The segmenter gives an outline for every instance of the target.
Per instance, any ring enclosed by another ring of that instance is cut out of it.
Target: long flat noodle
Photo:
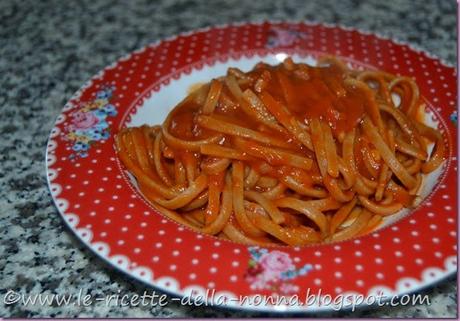
[[[201,126],[218,132],[234,136],[249,138],[260,142],[265,144],[272,145],[280,147],[288,147],[287,143],[280,140],[263,135],[256,131],[228,122],[213,117],[201,115],[197,119],[197,123]]]
[[[198,209],[184,213],[182,215],[187,218],[190,219],[195,222],[201,227],[203,227],[205,224],[205,215],[206,217],[205,210],[200,208]]]
[[[356,236],[361,236],[370,233],[376,229],[382,222],[383,221],[382,216],[378,215],[374,215],[369,221],[366,227],[359,232]]]
[[[357,179],[358,175],[358,171],[356,166],[354,152],[354,147],[356,134],[356,130],[354,127],[350,132],[346,133],[343,141],[342,148],[342,158],[344,167],[346,167],[350,172],[350,174],[353,178],[355,182],[353,185],[356,184]]]
[[[397,196],[398,197],[398,201],[404,205],[406,207],[411,207],[413,202],[413,198],[406,189],[396,183],[392,180],[390,180],[387,185],[386,192],[389,192],[392,197]],[[384,201],[382,201],[383,205]]]
[[[348,167],[344,160],[342,158],[338,157],[338,166],[340,174],[342,175],[345,183],[343,189],[347,190],[351,188],[355,185],[357,177],[356,175],[350,167]]]
[[[186,100],[176,106],[169,114],[162,126],[162,132],[164,141],[169,145],[174,148],[181,150],[195,151],[199,151],[201,145],[206,144],[211,144],[216,143],[222,140],[222,135],[216,135],[205,139],[193,141],[188,141],[180,139],[176,137],[169,133],[168,129],[170,126],[172,118],[175,113],[175,111],[179,110],[181,106],[185,103]]]
[[[258,120],[260,121],[269,127],[273,128],[281,132],[281,127],[277,123],[277,121],[274,116],[270,114],[263,103],[259,98],[252,90],[248,88],[243,93],[242,98],[245,100],[258,116]]]
[[[162,138],[162,134],[161,132],[156,135],[154,142],[154,147],[153,160],[155,168],[160,178],[167,186],[171,186],[173,185],[172,180],[170,177],[161,160],[161,156],[160,143]]]
[[[302,195],[318,198],[323,198],[328,196],[328,192],[323,189],[318,189],[313,187],[307,186],[304,184],[295,180],[292,176],[282,176],[281,179],[284,184],[291,189],[298,193]]]
[[[325,177],[328,175],[327,171],[328,167],[327,160],[324,135],[320,121],[316,117],[310,121],[310,126],[315,154],[318,166],[322,176]]]
[[[341,70],[342,72],[346,72],[349,70],[347,66],[342,60],[338,59],[334,56],[330,55],[323,55],[318,59],[318,63],[316,64],[319,66],[330,65],[335,66]]]
[[[222,173],[211,175],[209,176],[208,197],[208,202],[207,207],[205,213],[205,223],[208,224],[214,221],[219,213],[221,193],[223,188],[224,183],[225,173],[221,172]]]
[[[289,197],[284,197],[275,201],[276,206],[283,206],[283,204],[288,204],[292,201],[297,202],[303,202],[303,206],[307,207],[311,207],[316,209],[319,211],[327,211],[337,209],[341,207],[342,205],[341,203],[336,201],[335,199],[330,197],[316,200],[302,201],[299,200],[295,198]]]
[[[322,122],[321,124],[322,130],[324,134],[324,139],[326,152],[327,162],[327,171],[330,176],[336,178],[339,176],[339,171],[338,158],[336,148],[336,144],[335,144],[331,129],[326,123]]]
[[[366,196],[374,194],[376,188],[371,187],[365,184],[361,177],[357,177],[356,182],[354,186],[354,190],[356,191],[358,195],[364,195]]]
[[[207,204],[208,200],[208,191],[205,191],[201,193],[201,194],[188,204],[181,209],[185,211],[191,211],[200,208],[206,204]]]
[[[293,246],[299,246],[308,244],[313,242],[309,242],[303,237],[299,237],[299,235],[295,234],[288,230],[282,227],[269,219],[259,215],[250,214],[255,218],[253,218],[257,225],[267,233],[287,244]],[[314,229],[310,230],[314,233]]]
[[[261,176],[258,180],[256,185],[258,186],[256,187],[267,188],[271,188],[277,185],[278,181],[277,179],[270,177],[265,176]]]
[[[393,214],[397,212],[403,208],[403,204],[397,202],[389,205],[384,205],[378,204],[374,202],[363,196],[358,196],[361,205],[370,211],[370,212],[378,214],[382,216],[387,216]]]
[[[374,196],[376,201],[381,201],[383,197],[383,196],[386,186],[392,175],[392,173],[390,173],[389,168],[387,164],[383,164],[379,174],[378,180],[378,184]],[[387,136],[388,144],[390,149],[394,154],[395,150],[394,132],[391,129],[387,131]]]
[[[362,175],[359,175],[359,179],[368,187],[372,188],[373,189],[377,188],[378,182],[377,182],[373,180],[369,179],[366,177]]]
[[[260,93],[260,97],[262,101],[272,115],[299,141],[309,149],[313,151],[312,141],[308,132],[301,127],[297,119],[290,114],[286,107],[279,102],[274,99],[268,92],[264,91]]]
[[[265,211],[269,214],[271,218],[276,224],[280,224],[284,222],[284,217],[283,215],[278,209],[270,200],[266,198],[260,193],[253,191],[245,191],[244,194],[245,198],[256,202],[261,206],[263,207]]]
[[[238,83],[233,75],[229,75],[225,77],[224,81],[231,93],[237,100],[238,101],[242,99],[243,93],[241,89],[238,84]]]
[[[276,122],[272,115],[269,114],[263,104],[253,92],[249,88],[243,93],[236,80],[232,75],[226,76],[225,82],[230,91],[239,103],[239,107],[251,118],[279,131],[284,131]]]
[[[295,88],[294,88],[292,83],[289,79],[286,73],[279,69],[275,71],[276,75],[282,91],[284,98],[288,107],[291,105],[294,100],[294,98],[297,94]],[[288,67],[291,64],[287,63]]]
[[[403,132],[410,137],[411,142],[417,142],[421,150],[420,152],[425,154],[425,158],[427,156],[426,152],[423,148],[425,145],[421,136],[418,131],[417,122],[411,122],[408,118],[402,111],[398,109],[385,104],[379,104],[379,108],[392,116]]]
[[[171,198],[176,196],[176,193],[170,189],[164,187],[158,183],[152,178],[147,175],[138,165],[134,163],[127,153],[126,150],[121,142],[121,139],[119,135],[117,135],[115,140],[117,145],[118,155],[122,162],[127,168],[136,178],[140,182],[145,185],[154,190],[160,195],[164,197]]]
[[[253,238],[247,236],[242,233],[234,226],[230,223],[227,223],[223,229],[223,233],[231,240],[236,242],[245,244],[250,245],[255,245],[264,246],[271,245],[272,242],[265,242],[253,239]]]
[[[263,192],[262,191],[262,195],[268,199],[273,200],[281,197],[281,196],[284,192],[286,190],[286,186],[284,184],[280,183],[278,185],[274,187],[267,191]]]
[[[331,177],[327,175],[323,180],[326,188],[329,192],[332,197],[341,202],[347,202],[351,200],[355,194],[354,191],[350,190],[346,191],[342,190],[338,183],[338,180]]]
[[[284,227],[284,231],[285,230],[296,239],[299,240],[296,245],[299,246],[318,243],[321,241],[322,237],[319,232],[310,227],[304,225],[300,225],[298,226],[288,227]]]
[[[419,159],[423,161],[425,161],[427,158],[426,152],[405,141],[399,137],[396,137],[395,142],[396,149],[400,152]]]
[[[223,159],[214,159],[214,161],[210,161],[202,162],[201,164],[201,168],[203,172],[209,175],[216,174],[226,170],[229,165],[231,164],[231,160],[226,158],[221,158]]]
[[[303,64],[300,64],[297,69],[296,68],[293,72],[293,74],[297,77],[304,80],[309,80],[310,78],[310,69],[307,65]]]
[[[233,202],[233,206],[235,217],[242,230],[250,236],[256,237],[264,235],[264,232],[259,229],[248,219],[244,204],[244,168],[242,162],[236,161],[232,163],[232,183],[233,187],[232,192]]]
[[[358,217],[360,215],[364,208],[360,206],[355,206],[348,215],[345,220],[338,228],[340,230],[351,225]]]
[[[376,201],[380,201],[382,199],[385,186],[387,182],[388,172],[389,172],[389,168],[387,164],[383,164],[379,173],[378,180],[378,184],[376,189],[375,196]]]
[[[409,105],[403,111],[408,115],[412,117],[416,117],[416,105],[418,101],[420,96],[418,87],[414,80],[408,77],[398,77],[394,79],[393,79],[388,86],[391,92],[393,88],[401,84],[401,83],[405,83],[408,84],[411,89],[411,93]]]
[[[193,222],[191,222],[187,220],[181,215],[176,212],[161,206],[161,205],[154,203],[151,205],[160,213],[171,219],[192,229],[198,232],[200,231],[199,229],[199,225]]]
[[[306,170],[310,170],[313,163],[311,159],[289,152],[260,145],[254,142],[247,140],[237,138],[234,141],[236,147],[242,151],[244,151],[252,156],[264,159],[268,163],[273,166],[288,165]]]
[[[246,155],[246,153],[232,148],[224,147],[220,145],[214,144],[209,144],[205,145],[201,145],[200,150],[201,154],[217,157],[221,158],[225,158],[241,160],[247,160],[251,158]]]
[[[229,219],[232,213],[232,206],[233,201],[232,196],[232,184],[230,176],[226,181],[222,194],[222,200],[218,216],[209,224],[205,226],[202,230],[203,233],[210,234],[214,235],[222,231]]]
[[[254,85],[254,90],[259,93],[263,91],[267,86],[272,78],[271,73],[269,70],[264,70],[256,81]]]
[[[248,81],[252,81],[253,79],[250,75],[244,72],[238,68],[234,67],[229,67],[227,71],[227,74],[230,75],[234,76],[234,77],[239,79]]]
[[[381,202],[379,202],[383,205],[388,205],[392,203],[393,203],[394,199],[393,193],[391,192],[389,192],[390,189],[388,189],[388,191],[386,191],[385,190],[384,196],[385,196]]]
[[[323,81],[326,85],[331,93],[333,93],[336,97],[341,98],[339,97],[344,97],[347,95],[347,91],[344,87],[342,81],[342,79],[338,79],[334,77],[326,77]]]
[[[229,237],[222,231],[216,235],[218,237],[224,240],[226,240],[231,241]]]
[[[344,222],[352,210],[355,206],[357,202],[356,198],[353,198],[350,202],[341,207],[332,217],[330,224],[330,234],[333,235],[338,227]]]
[[[179,158],[175,158],[174,163],[174,174],[176,187],[180,189],[184,189],[186,186],[186,179],[187,181],[186,174],[186,170],[182,162]]]
[[[379,133],[383,134],[384,130],[383,120],[382,119],[379,108],[375,100],[373,92],[370,90],[364,82],[351,78],[347,78],[343,81],[345,85],[361,90],[364,94],[364,96],[367,100],[367,104],[365,104],[367,113],[368,113],[373,123],[376,124]]]
[[[193,153],[189,151],[186,151],[182,153],[181,158],[183,161],[186,172],[186,177],[189,184],[190,185],[195,179],[198,174],[198,167],[197,160],[194,154],[195,153]]]
[[[361,230],[365,228],[367,225],[372,216],[372,215],[368,210],[364,209],[353,223],[349,226],[337,232],[331,236],[331,240],[335,242],[345,240],[353,237],[359,234]]]
[[[352,199],[353,193],[350,191],[345,192],[340,189],[336,180],[330,177],[328,173],[328,165],[326,152],[324,135],[321,123],[317,118],[311,119],[310,125],[312,136],[315,153],[317,160],[318,166],[323,177],[323,181],[325,186],[332,196],[336,199],[341,202],[346,202]]]
[[[143,134],[144,138],[149,162],[151,166],[154,166],[154,155],[155,157],[154,142],[156,137],[161,130],[161,126],[150,127],[146,125],[139,127]]]
[[[221,91],[223,86],[221,82],[219,80],[213,79],[211,82],[210,88],[204,105],[202,109],[203,114],[211,114],[214,110],[216,106],[220,96]]]
[[[260,175],[252,168],[251,168],[248,175],[245,178],[244,185],[245,183],[245,189],[252,189],[256,184],[260,177]]]
[[[397,160],[395,156],[390,149],[386,144],[372,123],[369,118],[365,117],[363,123],[363,128],[366,134],[372,142],[377,149],[387,165],[391,168],[393,172],[401,181],[406,187],[411,188],[415,186],[416,182],[414,178],[408,173],[401,163]]]
[[[361,145],[361,153],[363,158],[363,162],[367,170],[371,175],[374,179],[378,177],[378,173],[381,165],[374,157],[369,145],[367,144],[363,144],[365,145]]]
[[[356,133],[355,127],[353,130],[345,135],[344,141],[342,147],[343,159],[348,169],[352,172],[355,179],[354,190],[360,195],[369,195],[374,194],[375,190],[377,186],[372,186],[367,183],[367,179],[359,173],[355,161],[355,153]]]
[[[195,210],[188,212],[182,214],[182,217],[189,222],[200,229],[204,226],[203,219],[204,216],[201,209],[196,209],[198,210]]]
[[[128,133],[132,140],[133,146],[136,146],[135,150],[135,154],[139,165],[143,171],[150,174],[150,175],[154,175],[151,167],[150,166],[149,161],[146,144],[143,133],[140,128],[132,128]]]
[[[296,65],[291,57],[288,57],[284,59],[282,63],[283,67],[287,70],[292,71],[296,68]],[[300,67],[300,64],[299,65]]]
[[[194,151],[199,151],[201,146],[205,144],[211,144],[216,143],[222,140],[222,136],[219,135],[208,138],[202,140],[192,141],[187,141],[177,138],[172,135],[166,130],[166,126],[162,126],[162,131],[164,138],[165,142],[175,148],[180,149]]]
[[[414,123],[420,133],[424,136],[429,138],[430,140],[435,141],[435,145],[433,150],[428,161],[422,166],[422,172],[426,174],[432,172],[442,164],[445,159],[445,146],[442,135],[437,131],[432,128],[420,123]]]
[[[278,185],[278,179],[271,177],[265,176],[261,176],[257,181],[256,187],[267,188],[271,188],[276,186],[277,183]]]
[[[184,206],[190,202],[195,198],[206,188],[208,183],[208,179],[207,175],[200,175],[186,190],[172,199],[168,200],[158,199],[154,200],[162,206],[171,209],[176,209],[180,208]]]
[[[392,100],[390,92],[387,86],[386,81],[390,81],[395,78],[394,77],[389,75],[390,74],[385,74],[380,71],[363,71],[365,72],[361,72],[358,76],[357,79],[362,81],[367,82],[370,80],[374,80],[374,81],[378,82],[379,86],[378,87],[378,92],[387,104],[392,104]]]
[[[118,137],[120,146],[123,146],[125,149],[125,151],[130,158],[138,165],[139,165],[137,158],[136,151],[136,147],[133,142],[131,132],[132,132],[132,128],[127,128],[123,130],[123,131],[116,135]]]
[[[313,221],[320,229],[322,233],[327,233],[328,224],[325,215],[314,207],[312,206],[305,206],[305,202],[294,198],[290,198],[289,201],[282,201],[284,200],[277,201],[277,206],[285,208],[289,208],[299,212],[303,214]]]
[[[418,195],[423,181],[423,177],[421,173],[418,173],[416,177],[417,184],[410,190],[409,189],[409,194],[412,195]]]
[[[182,105],[187,103],[191,101],[198,105],[202,105],[205,103],[209,89],[209,84],[204,84],[202,85],[197,85],[199,86],[195,89],[191,91],[190,95],[186,97],[183,101],[176,106],[173,111],[177,109]]]
[[[295,214],[291,214],[286,212],[282,212],[285,221],[283,225],[283,227],[293,227],[302,226],[303,224],[303,218]]]
[[[409,173],[412,175],[420,172],[422,169],[423,164],[421,160],[419,159],[411,159],[409,160],[403,164],[405,167],[408,173]]]
[[[222,91],[220,95],[219,102],[218,102],[221,107],[228,110],[231,109],[235,109],[238,107],[238,103],[228,96],[225,92],[226,91]]]

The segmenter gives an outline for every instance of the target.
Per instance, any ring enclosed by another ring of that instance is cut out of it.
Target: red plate
[[[314,311],[334,308],[318,299],[336,298],[348,294],[402,295],[430,285],[456,272],[456,228],[457,198],[456,147],[452,140],[456,137],[456,71],[425,53],[374,35],[334,26],[300,23],[243,24],[216,27],[177,36],[141,49],[126,56],[102,71],[82,87],[65,106],[51,133],[47,149],[47,172],[50,189],[59,212],[73,231],[91,250],[117,268],[137,279],[177,296],[203,295],[206,302],[239,308],[272,311]],[[118,162],[113,146],[113,134],[126,126],[161,123],[170,109],[185,96],[188,86],[224,74],[228,66],[236,66],[248,71],[258,60],[275,63],[292,54],[295,61],[313,62],[321,54],[337,55],[356,68],[378,69],[415,78],[429,109],[426,121],[440,129],[444,136],[448,157],[442,168],[427,178],[425,185],[425,200],[413,212],[395,215],[379,230],[369,235],[340,243],[299,248],[279,247],[264,248],[250,247],[196,233],[166,218],[151,207],[139,194]],[[272,295],[270,303],[260,303],[261,295]],[[299,304],[310,296],[310,304]],[[241,296],[251,296],[254,302]]]

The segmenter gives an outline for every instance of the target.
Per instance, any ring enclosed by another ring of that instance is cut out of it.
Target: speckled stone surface
[[[48,134],[65,101],[91,76],[124,54],[156,40],[182,32],[205,26],[246,20],[281,19],[299,20],[304,19],[336,23],[381,33],[416,45],[454,65],[456,60],[456,2],[452,0],[426,1],[389,1],[331,0],[309,1],[303,0],[279,1],[215,1],[181,0],[159,1],[122,1],[115,3],[109,0],[67,1],[6,1],[0,1],[0,276],[0,316],[8,317],[226,317],[270,316],[200,307],[184,307],[173,301],[165,307],[133,307],[107,306],[103,303],[95,303],[88,306],[63,305],[42,306],[38,305],[4,304],[4,294],[11,289],[22,294],[52,293],[77,295],[81,291],[95,296],[143,293],[144,286],[113,270],[80,244],[66,228],[54,206],[46,185],[44,158]],[[457,317],[457,278],[451,278],[424,292],[430,296],[431,306],[423,305],[323,314],[314,316],[381,317]]]

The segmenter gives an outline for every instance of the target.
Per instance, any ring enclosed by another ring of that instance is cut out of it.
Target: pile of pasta
[[[445,147],[440,131],[423,124],[424,106],[417,85],[413,79],[373,70],[352,70],[335,57],[322,57],[316,66],[293,62],[290,57],[276,67],[260,62],[249,73],[230,67],[226,75],[215,79],[192,92],[171,111],[162,125],[124,128],[116,136],[116,149],[121,162],[135,178],[144,197],[163,214],[200,232],[247,244],[268,245],[272,244],[297,246],[342,240],[363,235],[377,228],[385,217],[414,205],[425,175],[439,167],[444,160]]]

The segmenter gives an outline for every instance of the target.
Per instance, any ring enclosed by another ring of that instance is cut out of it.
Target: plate
[[[198,302],[240,309],[271,311],[308,311],[331,310],[341,297],[360,305],[357,298],[377,295],[384,299],[420,290],[456,272],[457,206],[456,128],[456,71],[435,58],[406,44],[395,42],[375,35],[337,26],[305,23],[265,22],[218,26],[180,35],[148,46],[127,55],[103,70],[83,86],[66,104],[50,134],[46,154],[48,183],[54,201],[63,219],[78,238],[100,257],[128,275],[178,298],[192,298]],[[444,137],[448,156],[442,167],[427,179],[424,200],[415,210],[398,214],[385,223],[383,227],[369,235],[335,244],[304,247],[252,247],[197,233],[166,218],[143,199],[118,161],[114,149],[113,135],[125,126],[162,123],[168,112],[186,95],[190,86],[224,74],[230,65],[247,71],[259,60],[277,64],[289,55],[296,61],[314,62],[317,57],[325,54],[337,55],[354,68],[378,69],[415,78],[429,110],[426,121],[439,128]],[[329,305],[328,299],[337,299]]]

